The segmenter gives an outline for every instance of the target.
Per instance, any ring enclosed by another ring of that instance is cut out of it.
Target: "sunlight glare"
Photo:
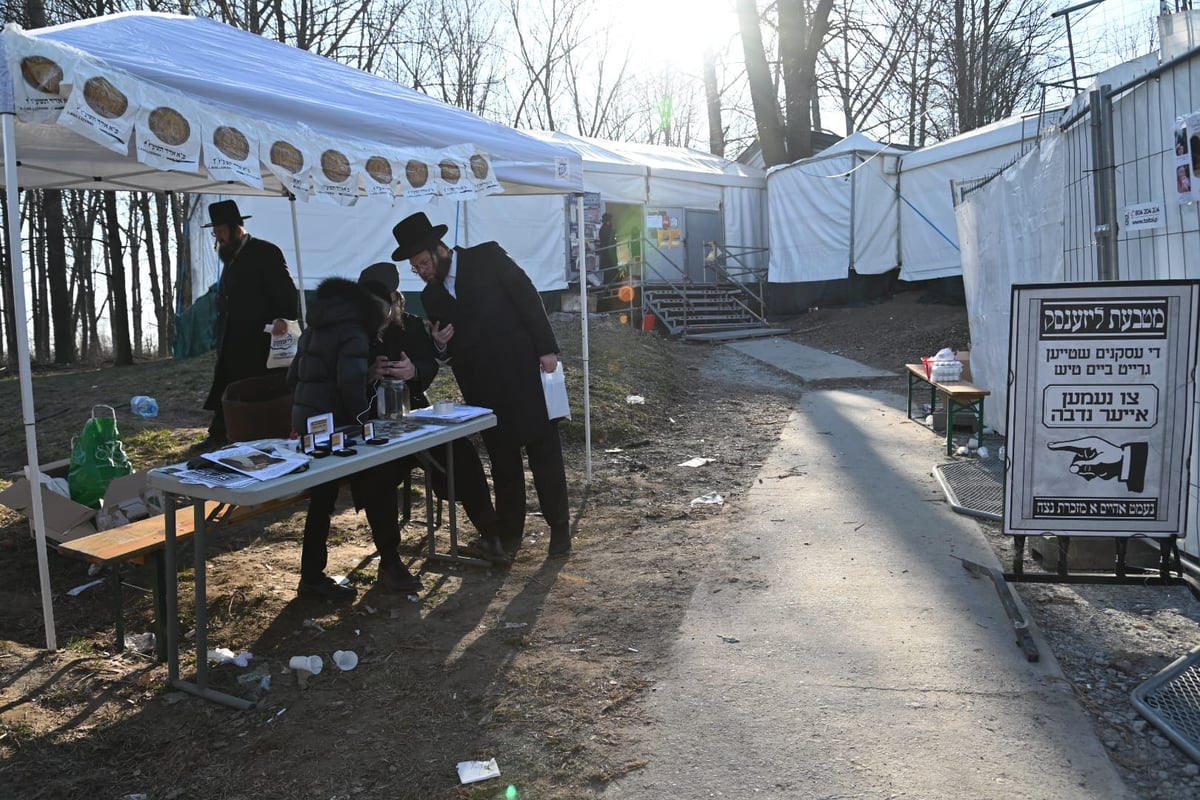
[[[650,68],[670,66],[685,72],[699,73],[705,46],[724,48],[736,34],[737,24],[733,0],[621,0],[613,6],[615,31],[620,35],[628,35],[634,46],[634,60]]]

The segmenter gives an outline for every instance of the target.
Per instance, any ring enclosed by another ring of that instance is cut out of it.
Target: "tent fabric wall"
[[[770,249],[768,279],[771,283],[783,283],[830,280],[847,278],[851,258],[850,246],[851,238],[852,190],[849,176],[857,160],[853,154],[846,154],[805,164],[799,163],[768,172],[768,213]]]
[[[500,242],[529,275],[539,292],[565,289],[564,197],[560,195],[502,195],[460,204],[446,201],[415,205],[398,201],[393,205],[364,204],[345,210],[323,204],[296,203],[296,211],[305,286],[310,289],[329,276],[355,277],[369,263],[389,260],[396,245],[391,230],[406,215],[422,210],[435,223],[449,226],[446,244],[468,246],[491,240]],[[245,226],[251,234],[280,246],[294,274],[298,265],[288,199],[239,196],[238,203],[243,215],[251,215]],[[206,205],[223,197],[205,195],[189,224],[193,295],[200,296],[219,278],[220,267],[209,231],[200,227],[207,222]],[[401,267],[401,291],[418,291],[424,286],[418,277]]]
[[[957,208],[956,234],[962,243],[963,278],[971,337],[971,368],[973,382],[992,391],[985,405],[985,425],[1003,433],[1007,426],[1007,385],[1012,285],[1019,283],[1041,283],[1060,282],[1064,279],[1064,141],[1059,134],[1044,137],[1040,146],[989,183],[971,192]]]
[[[834,280],[848,278],[851,267],[860,274],[880,274],[896,267],[896,199],[893,181],[886,171],[902,151],[876,142],[856,132],[811,158],[768,170],[769,241],[771,249],[769,280],[774,283]]]
[[[901,197],[898,232],[900,244],[901,279],[912,281],[954,276],[962,273],[962,262],[956,228],[952,182],[987,177],[1014,162],[1038,137],[1039,119],[1015,117],[986,126],[904,155],[900,159],[898,186]]]

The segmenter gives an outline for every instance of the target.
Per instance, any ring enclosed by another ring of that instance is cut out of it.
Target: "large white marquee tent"
[[[217,192],[242,195],[295,195],[340,205],[390,205],[397,195],[467,199],[495,193],[581,193],[581,160],[575,152],[516,132],[401,86],[297,49],[210,20],[136,11],[26,32],[10,22],[0,34],[0,101],[10,241],[21,242],[19,188],[59,188]],[[30,482],[38,486],[40,476],[27,332],[17,335],[22,405]],[[36,535],[48,649],[56,649],[41,496],[33,491],[33,527]],[[9,266],[14,286],[25,286],[21,246],[12,247]],[[24,292],[17,291],[16,319],[26,320]]]
[[[768,170],[769,236],[771,249],[769,277],[772,284],[846,279],[852,270],[859,275],[875,275],[899,268],[901,280],[917,281],[963,274],[955,223],[953,185],[988,177],[1015,161],[1037,138],[1039,119],[1014,117],[921,149],[906,151],[878,143],[858,131],[813,157]]]

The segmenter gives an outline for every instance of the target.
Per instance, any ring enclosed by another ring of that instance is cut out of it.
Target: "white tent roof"
[[[0,64],[0,112],[17,113],[21,187],[205,191],[235,194],[315,194],[348,203],[347,195],[388,195],[376,186],[381,166],[390,167],[394,193],[446,195],[467,198],[499,191],[565,193],[583,191],[578,153],[530,137],[400,85],[327,59],[208,19],[142,12],[129,12],[26,32],[9,23],[0,38],[6,56]],[[405,175],[409,161],[423,162],[432,174],[419,188]],[[461,167],[458,181],[443,180],[438,165],[448,159]],[[470,161],[472,155],[484,155],[492,169]]]

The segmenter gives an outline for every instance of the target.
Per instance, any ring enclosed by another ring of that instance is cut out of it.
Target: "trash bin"
[[[229,384],[222,395],[222,403],[228,440],[235,442],[242,442],[268,438],[289,438],[291,431],[292,394],[286,383],[286,370],[280,370],[267,375],[237,381]]]

